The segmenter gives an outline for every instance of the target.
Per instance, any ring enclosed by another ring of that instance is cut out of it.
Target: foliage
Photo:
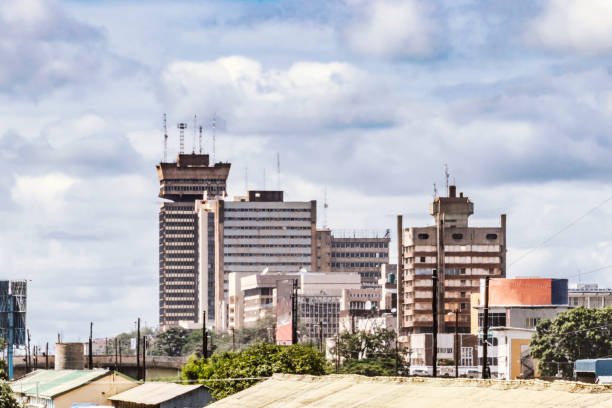
[[[590,309],[579,307],[559,314],[554,320],[541,320],[536,327],[536,333],[533,337],[530,344],[530,352],[532,357],[539,359],[538,367],[543,376],[555,376],[560,369],[565,377],[572,377],[573,362],[578,359],[605,357],[612,355],[612,308],[596,309]]]
[[[178,356],[182,356],[182,350],[186,343],[187,343],[188,331],[180,327],[172,327],[158,335],[155,340],[155,345],[152,351],[152,355]]]
[[[131,339],[135,339],[137,335],[137,331],[136,330],[129,332],[124,332],[118,335],[113,339],[109,339],[108,343],[106,347],[106,355],[113,355],[120,350],[122,355],[135,355],[137,350],[131,349],[130,342],[131,344]],[[140,335],[149,337],[155,335],[155,331],[151,328],[141,328],[141,332]],[[115,350],[115,339],[117,340],[118,350]]]
[[[438,365],[441,366],[455,366],[455,361],[454,359],[446,358],[440,358],[442,359],[438,359]]]
[[[19,404],[12,394],[10,386],[6,383],[0,383],[0,408],[19,408],[20,406]]]
[[[395,358],[385,357],[380,358],[365,358],[360,360],[350,359],[345,360],[342,365],[339,372],[343,374],[357,374],[367,376],[398,376]]]
[[[7,360],[0,359],[0,380],[8,380],[8,365],[6,361]]]
[[[188,380],[268,377],[275,373],[323,375],[325,371],[325,362],[320,353],[310,347],[302,345],[282,346],[265,343],[260,343],[238,352],[226,352],[214,355],[207,359],[198,359],[193,355],[182,369],[182,378]],[[205,382],[215,399],[220,399],[249,387],[259,381],[251,379],[240,380]]]

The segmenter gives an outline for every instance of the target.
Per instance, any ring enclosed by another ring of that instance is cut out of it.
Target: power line
[[[530,249],[518,258],[508,265],[508,267],[513,265],[517,263],[535,251],[555,238],[559,235],[567,230],[586,217],[596,210],[604,205],[608,202],[612,200],[612,195],[597,205],[593,207],[579,217],[575,219],[553,234],[536,246]]]

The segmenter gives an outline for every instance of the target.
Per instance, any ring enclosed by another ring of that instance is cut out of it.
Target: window
[[[466,303],[461,303],[460,306],[461,311],[462,311],[466,310],[467,306],[466,307]]]
[[[461,355],[460,364],[463,366],[472,366],[473,364],[473,348],[471,347],[461,347]]]
[[[420,257],[420,262],[424,263],[425,261],[426,263],[426,258],[424,257]]]
[[[423,240],[425,240],[429,238],[429,234],[425,233],[420,233],[417,235],[418,239]]]
[[[490,233],[486,235],[486,239],[493,240],[497,239],[497,234],[491,233]]]
[[[527,317],[526,320],[525,328],[535,328],[540,320],[540,318],[536,317]]]
[[[489,327],[502,327],[506,326],[506,314],[502,312],[503,313],[489,313]],[[478,317],[478,321],[479,327],[482,327],[483,325],[484,320],[483,316],[483,312],[479,312]]]
[[[463,234],[459,233],[455,233],[451,235],[454,240],[461,240],[463,238]]]

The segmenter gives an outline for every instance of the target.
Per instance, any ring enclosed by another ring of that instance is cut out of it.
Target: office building
[[[200,289],[198,257],[198,218],[194,211],[194,201],[204,196],[213,197],[225,196],[226,182],[230,168],[230,163],[217,163],[212,166],[209,162],[209,156],[205,154],[179,154],[175,162],[161,162],[156,167],[160,185],[159,197],[167,201],[161,203],[159,217],[159,323],[161,328],[179,325],[179,321],[194,322],[200,320],[198,306]]]
[[[249,191],[247,197],[237,197],[233,201],[216,199],[211,200],[201,199],[196,202],[196,211],[199,222],[199,232],[202,239],[199,246],[201,293],[200,306],[214,322],[216,330],[226,330],[228,326],[228,274],[233,272],[244,273],[258,273],[265,269],[270,272],[288,273],[312,269],[314,252],[312,246],[315,238],[316,224],[316,201],[284,202],[282,191]],[[212,286],[214,291],[206,290]],[[209,271],[214,267],[214,274]]]
[[[362,278],[362,287],[374,287],[378,285],[381,265],[389,262],[389,249],[390,237],[388,231],[385,236],[379,237],[372,233],[370,237],[367,233],[339,234],[334,235],[330,229],[316,230],[316,240],[314,266],[313,271],[350,272],[358,272]]]
[[[598,288],[598,285],[594,283],[588,284],[580,284],[575,284],[570,287],[568,292],[569,300],[569,305],[572,307],[578,307],[582,306],[588,308],[602,308],[612,306],[612,289],[608,288]]]
[[[506,277],[506,216],[501,214],[501,226],[489,227],[473,227],[468,225],[468,219],[474,212],[474,204],[461,192],[457,198],[455,186],[449,186],[449,197],[436,197],[430,207],[430,213],[434,218],[434,225],[426,227],[412,227],[404,229],[402,217],[398,215],[398,319],[400,336],[416,333],[432,332],[433,317],[432,312],[432,292],[433,273],[437,274],[438,280],[437,290],[438,332],[442,333],[454,331],[454,316],[449,316],[448,312],[459,310],[459,332],[469,332],[470,324],[469,313],[470,293],[478,292],[480,279],[486,277]]]

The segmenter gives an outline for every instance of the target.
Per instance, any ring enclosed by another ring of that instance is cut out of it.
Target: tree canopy
[[[203,382],[210,390],[214,398],[220,399],[249,387],[259,381],[253,378],[268,377],[275,373],[303,374],[320,375],[325,374],[325,362],[323,356],[311,347],[303,345],[282,346],[265,343],[260,343],[238,352],[226,352],[214,355],[207,359],[198,359],[193,355],[182,370],[182,378],[188,380],[221,379],[234,379],[246,378],[242,380],[236,380]]]
[[[530,352],[532,357],[539,359],[538,368],[544,377],[556,375],[560,370],[566,378],[572,376],[574,361],[580,359],[606,357],[612,355],[612,308],[596,309],[590,309],[579,307],[559,314],[555,319],[540,321],[536,328],[536,333],[533,337],[530,344]]]
[[[183,348],[187,342],[188,331],[180,327],[172,327],[158,335],[155,340],[155,345],[152,354],[156,355],[177,356],[181,356]]]
[[[12,394],[12,391],[8,383],[0,383],[0,408],[19,408],[20,406],[19,404]]]

